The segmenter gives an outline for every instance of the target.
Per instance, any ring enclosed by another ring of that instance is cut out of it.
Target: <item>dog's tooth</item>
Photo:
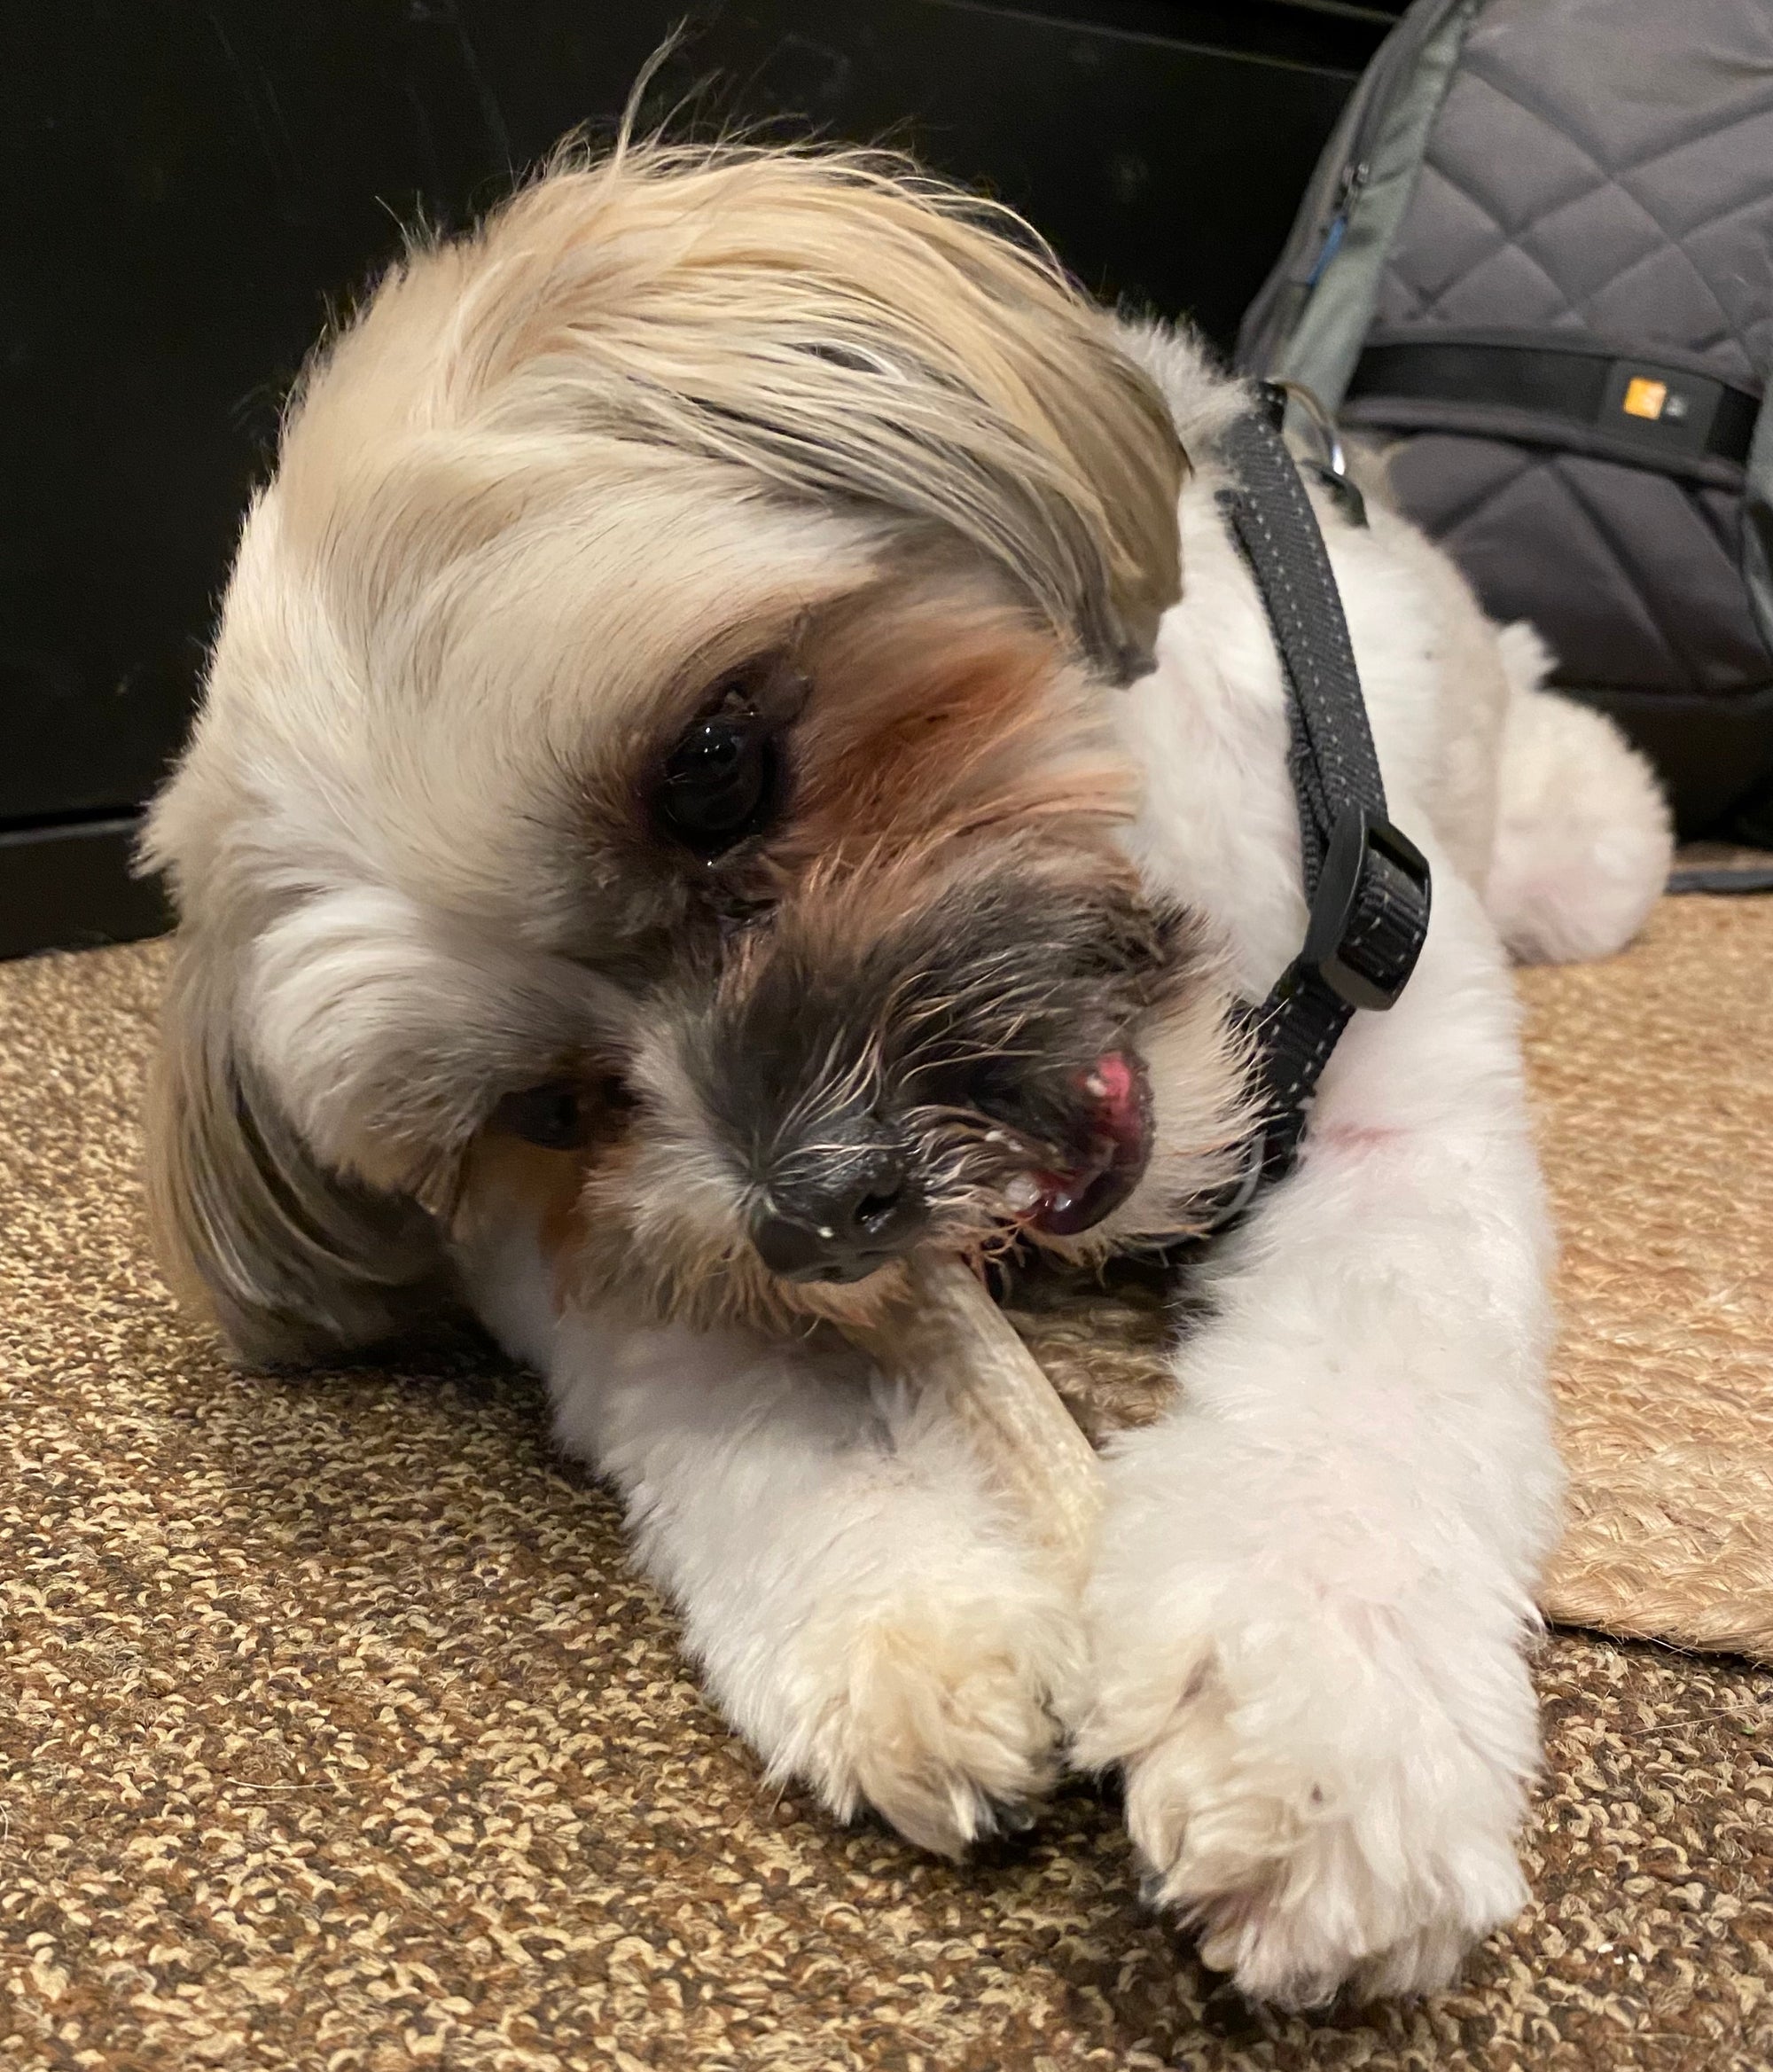
[[[1043,1189],[1032,1175],[1024,1173],[1014,1176],[1004,1186],[1003,1192],[1005,1202],[1013,1210],[1019,1213],[1033,1208],[1042,1198]]]

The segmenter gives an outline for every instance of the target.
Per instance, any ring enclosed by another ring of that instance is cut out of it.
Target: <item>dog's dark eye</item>
[[[590,1138],[589,1106],[580,1087],[572,1081],[557,1080],[507,1095],[498,1103],[492,1118],[497,1127],[539,1147],[562,1151],[581,1148]]]
[[[766,827],[778,806],[782,770],[780,751],[770,723],[747,703],[730,700],[720,709],[694,722],[668,758],[653,803],[657,821],[667,833],[706,860],[712,860]]]
[[[619,1134],[621,1120],[637,1106],[637,1099],[619,1072],[607,1072],[598,1077],[558,1077],[504,1096],[492,1112],[492,1126],[544,1149],[564,1151],[582,1149],[594,1139]]]

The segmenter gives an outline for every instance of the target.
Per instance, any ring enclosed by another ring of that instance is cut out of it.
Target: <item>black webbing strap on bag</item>
[[[1647,357],[1584,349],[1578,344],[1551,348],[1479,339],[1371,344],[1362,353],[1345,394],[1361,422],[1472,432],[1486,428],[1522,442],[1566,443],[1570,427],[1588,431],[1637,465],[1678,467],[1684,463],[1724,460],[1739,468],[1747,464],[1762,403],[1761,396],[1689,366],[1675,366]],[[1508,412],[1506,434],[1481,414]]]
[[[1268,390],[1269,415],[1247,413],[1225,434],[1222,450],[1238,480],[1219,499],[1263,601],[1286,683],[1291,719],[1290,771],[1298,806],[1309,919],[1305,945],[1265,1001],[1251,1010],[1263,1084],[1263,1119],[1245,1180],[1218,1218],[1222,1224],[1242,1213],[1260,1184],[1284,1177],[1295,1160],[1318,1076],[1355,1010],[1385,1011],[1395,1003],[1411,973],[1425,936],[1431,905],[1430,867],[1415,846],[1391,825],[1353,650],[1324,540],[1299,472],[1277,429],[1285,395]]]

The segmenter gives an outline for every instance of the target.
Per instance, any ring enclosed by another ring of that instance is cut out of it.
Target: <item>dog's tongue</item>
[[[1041,1171],[1032,1177],[1040,1194],[1028,1221],[1037,1229],[1056,1236],[1076,1235],[1092,1227],[1129,1196],[1144,1169],[1150,1105],[1144,1075],[1136,1060],[1117,1051],[1105,1053],[1080,1076],[1077,1083],[1090,1103],[1088,1152],[1081,1164],[1067,1172]]]

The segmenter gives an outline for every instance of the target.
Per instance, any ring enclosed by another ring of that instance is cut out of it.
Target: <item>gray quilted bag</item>
[[[1375,59],[1330,144],[1281,262],[1245,322],[1239,364],[1308,387],[1344,423],[1385,440],[1400,501],[1459,560],[1495,616],[1534,620],[1559,659],[1558,680],[1612,710],[1660,760],[1690,832],[1754,809],[1773,778],[1773,414],[1760,408],[1773,346],[1773,0],[1417,0]]]

